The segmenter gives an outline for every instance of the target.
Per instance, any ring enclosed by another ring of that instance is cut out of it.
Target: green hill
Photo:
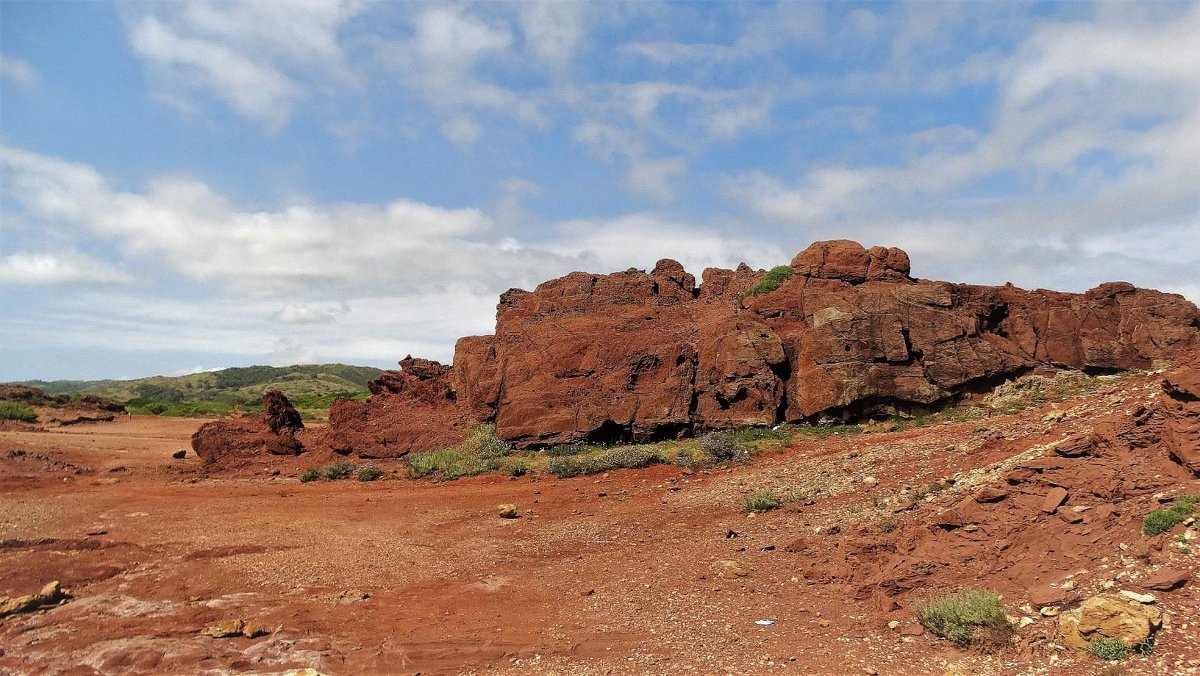
[[[174,377],[160,376],[129,380],[72,381],[26,381],[18,384],[36,387],[51,395],[73,395],[92,394],[123,402],[131,412],[170,415],[223,415],[235,409],[254,410],[259,406],[262,394],[269,389],[280,389],[302,413],[325,412],[335,398],[364,398],[367,394],[366,382],[378,377],[383,370],[377,368],[334,364],[278,367],[262,366],[239,367]]]

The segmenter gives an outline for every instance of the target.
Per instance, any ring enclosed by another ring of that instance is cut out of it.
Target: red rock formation
[[[936,406],[958,395],[1040,367],[1102,371],[1147,367],[1169,357],[1200,328],[1200,311],[1182,297],[1111,282],[1083,294],[955,284],[911,278],[908,255],[900,249],[862,246],[841,240],[816,243],[792,259],[793,275],[774,292],[741,298],[765,274],[742,265],[736,270],[705,269],[702,286],[675,261],[663,260],[649,273],[634,270],[606,275],[575,273],[540,284],[533,292],[512,289],[500,297],[495,335],[463,338],[456,345],[454,368],[411,358],[373,384],[369,401],[335,403],[325,441],[338,452],[393,457],[457,442],[472,423],[495,423],[498,436],[521,447],[587,440],[607,442],[667,438],[706,429],[804,420],[826,415],[849,417]]]
[[[265,454],[280,455],[297,455],[304,449],[295,434],[304,427],[300,417],[282,392],[272,390],[263,394],[264,413],[253,417],[224,419],[205,423],[192,435],[192,448],[206,465],[226,465]]]

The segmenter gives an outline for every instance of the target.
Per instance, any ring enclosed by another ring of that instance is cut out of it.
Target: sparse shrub
[[[371,482],[379,479],[385,474],[380,470],[373,466],[369,466],[360,470],[357,477],[360,482]]]
[[[733,434],[734,443],[750,443],[758,441],[787,441],[791,439],[792,433],[787,427],[781,426],[775,427],[752,427],[743,429],[738,431]]]
[[[697,469],[702,463],[691,451],[681,448],[676,450],[670,461],[675,465],[687,469]]]
[[[1176,525],[1186,520],[1191,514],[1196,505],[1200,503],[1200,495],[1186,495],[1175,498],[1170,509],[1153,511],[1143,519],[1142,529],[1143,535],[1152,536],[1168,531]]]
[[[1124,640],[1117,638],[1102,637],[1091,641],[1088,645],[1088,651],[1092,654],[1106,661],[1114,662],[1122,660],[1129,656],[1131,650]]]
[[[299,481],[302,483],[306,483],[321,479],[323,475],[322,470],[318,468],[307,468],[299,477]]]
[[[734,461],[744,456],[745,452],[734,433],[729,431],[713,431],[705,434],[701,437],[699,443],[701,450],[715,462],[721,463]]]
[[[353,464],[347,461],[337,461],[326,467],[323,471],[323,477],[328,480],[339,480],[349,477],[353,473],[355,468]]]
[[[783,506],[784,500],[775,493],[767,489],[758,489],[750,496],[746,498],[745,503],[746,510],[749,512],[763,512],[779,508]]]
[[[35,422],[38,416],[35,410],[22,403],[6,401],[0,401],[0,420],[12,420],[24,422]]]
[[[550,458],[547,464],[547,471],[558,478],[562,478],[599,473],[620,469],[633,469],[646,467],[663,460],[654,451],[640,447],[617,447],[592,456],[563,456]]]
[[[765,274],[764,278],[750,288],[742,294],[741,298],[769,293],[778,289],[783,283],[787,279],[792,276],[793,272],[790,266],[786,265],[780,265],[774,267]]]
[[[410,477],[415,479],[438,473],[444,479],[450,480],[484,473],[497,469],[502,465],[501,460],[511,452],[511,448],[496,436],[493,425],[475,425],[468,433],[465,439],[456,446],[423,453],[414,453],[407,456],[405,461],[408,466]]]
[[[560,457],[578,455],[597,449],[599,447],[577,442],[566,444],[559,444],[548,448],[543,452],[549,457]]]
[[[891,533],[899,526],[899,522],[895,519],[887,519],[880,524],[880,528],[881,532],[886,533]]]
[[[986,590],[969,590],[947,595],[916,604],[914,611],[920,623],[937,636],[949,640],[962,648],[980,642],[980,631],[986,632],[985,639],[996,641],[1010,633],[1011,629],[996,593]]]

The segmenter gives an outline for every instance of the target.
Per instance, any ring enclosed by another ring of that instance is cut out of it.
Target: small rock
[[[1039,609],[1039,614],[1045,617],[1054,617],[1060,614],[1060,610],[1058,607],[1052,606],[1046,606]]]
[[[1009,496],[1009,492],[996,487],[985,487],[975,495],[974,500],[979,503],[993,503],[1001,501],[1005,499]]]
[[[237,636],[241,636],[246,625],[243,619],[229,619],[207,627],[201,631],[201,635],[208,636],[214,638],[224,638]]]
[[[1068,496],[1068,492],[1063,487],[1054,487],[1047,493],[1040,510],[1049,514],[1054,514],[1059,506],[1065,502]]]
[[[973,524],[967,524],[961,529],[965,532],[975,532],[979,530],[979,525],[971,523]]]
[[[878,485],[879,482],[877,478],[873,476],[867,476],[862,479],[862,484],[869,486],[873,486]]]
[[[270,632],[260,621],[247,621],[242,630],[242,635],[247,638],[255,638],[269,634]]]
[[[500,518],[509,519],[516,519],[519,515],[516,505],[508,503],[498,505],[497,509],[497,513]]]
[[[893,620],[887,623],[887,627],[891,630],[896,630],[901,626],[901,622],[898,620]]]
[[[368,600],[370,598],[370,594],[357,589],[353,589],[351,590],[343,591],[338,598],[338,603],[343,604],[355,603]]]
[[[1156,599],[1152,594],[1147,594],[1139,593],[1128,590],[1122,590],[1117,593],[1121,596],[1132,601],[1144,604],[1153,604]]]
[[[1185,585],[1190,581],[1191,575],[1189,572],[1170,568],[1162,568],[1142,582],[1142,586],[1148,589],[1159,591],[1170,591]]]
[[[742,577],[746,577],[751,573],[748,569],[737,561],[729,560],[719,560],[712,565],[717,571],[717,577],[728,579]]]
[[[819,626],[823,628],[827,628],[831,625],[830,621],[826,619],[822,619],[818,621]]]
[[[177,459],[182,459],[186,457],[187,453],[186,449],[181,448],[176,451],[172,454],[172,458]]]
[[[1018,625],[1021,629],[1029,626],[1035,623],[1035,620],[1032,618],[1027,616],[1023,616],[1018,620]]]

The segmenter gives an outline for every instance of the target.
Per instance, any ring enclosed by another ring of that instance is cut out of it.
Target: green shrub
[[[981,629],[996,635],[1007,634],[1011,629],[996,593],[986,590],[969,590],[944,596],[916,604],[914,610],[919,622],[935,635],[948,640],[961,647],[968,646],[978,641]]]
[[[655,451],[641,447],[616,447],[591,456],[576,455],[553,457],[547,462],[547,471],[559,479],[583,475],[601,473],[619,469],[633,469],[646,467],[663,461]]]
[[[719,463],[734,461],[744,456],[745,452],[734,433],[730,431],[714,431],[704,434],[700,439],[699,445],[702,451],[713,461]]]
[[[740,430],[734,433],[733,437],[736,443],[750,443],[758,441],[789,441],[792,437],[792,433],[789,428],[782,426],[775,427],[752,427]]]
[[[1168,531],[1177,524],[1181,523],[1189,517],[1197,504],[1200,504],[1200,495],[1186,495],[1175,498],[1170,509],[1153,511],[1143,519],[1142,529],[1143,535],[1152,536]]]
[[[881,532],[886,533],[891,533],[899,526],[899,522],[895,519],[887,519],[880,524],[880,528]]]
[[[322,478],[323,474],[322,470],[318,468],[308,468],[300,475],[299,480],[302,483],[308,483]]]
[[[384,476],[384,472],[373,466],[369,466],[360,470],[357,477],[360,482],[368,482],[377,480]]]
[[[353,464],[347,461],[337,461],[326,467],[323,471],[324,478],[328,480],[337,480],[347,478],[353,473],[355,468]]]
[[[24,422],[34,422],[38,418],[36,411],[24,404],[16,402],[0,401],[0,420],[12,420]]]
[[[1088,651],[1092,654],[1107,661],[1119,661],[1128,657],[1131,651],[1125,641],[1119,638],[1113,638],[1103,637],[1091,641],[1088,645]]]
[[[559,444],[545,449],[544,453],[549,457],[559,457],[577,455],[586,453],[600,449],[600,447],[577,442],[566,444]]]
[[[749,512],[764,512],[782,507],[785,500],[775,493],[767,489],[758,489],[750,496],[746,498],[745,503],[746,510]]]
[[[792,276],[793,272],[790,266],[786,265],[780,265],[773,268],[767,272],[765,277],[742,294],[741,298],[769,293],[779,288],[785,280]]]
[[[436,473],[444,479],[450,480],[485,473],[507,465],[503,461],[504,457],[512,452],[510,447],[495,435],[494,425],[475,425],[468,433],[466,438],[456,446],[423,453],[414,453],[407,456],[405,460],[411,478],[417,479]]]

